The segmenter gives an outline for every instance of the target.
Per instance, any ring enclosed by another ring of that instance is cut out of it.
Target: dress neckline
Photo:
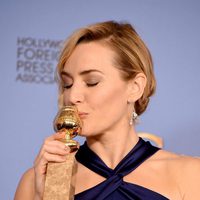
[[[81,146],[76,154],[76,158],[78,162],[79,162],[92,171],[107,179],[91,188],[88,189],[75,195],[75,200],[84,199],[91,200],[93,199],[98,200],[109,199],[113,199],[113,195],[118,195],[118,200],[125,199],[152,199],[156,200],[158,199],[167,200],[167,198],[156,192],[133,183],[124,182],[123,177],[130,173],[138,167],[147,159],[160,149],[154,146],[149,142],[145,141],[140,137],[136,144],[130,151],[119,163],[114,169],[109,168],[98,155],[91,150],[88,146],[86,142]],[[127,198],[128,193],[129,197]]]

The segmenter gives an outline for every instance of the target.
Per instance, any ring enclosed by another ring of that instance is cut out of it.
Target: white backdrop
[[[0,0],[0,127],[0,156],[0,200],[12,200],[19,180],[24,171],[31,166],[45,137],[53,133],[52,121],[57,111],[57,88],[52,78],[56,63],[56,58],[59,48],[60,42],[76,29],[91,23],[106,20],[126,20],[133,24],[150,49],[153,55],[158,85],[157,92],[153,98],[147,111],[141,118],[141,122],[138,126],[138,131],[147,131],[161,136],[165,142],[165,149],[179,153],[195,156],[200,156],[200,110],[199,106],[200,98],[199,90],[200,82],[200,68],[199,64],[200,52],[200,4],[198,0],[170,0],[166,1],[154,0],[103,0],[99,1],[89,0],[59,0],[55,1],[43,0],[17,0]]]

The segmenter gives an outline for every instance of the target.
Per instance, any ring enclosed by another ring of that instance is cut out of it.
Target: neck
[[[127,130],[119,131],[106,132],[100,136],[92,138],[87,138],[87,143],[90,149],[98,155],[104,162],[109,168],[114,169],[117,165],[128,153],[131,149],[135,146],[139,139],[133,127],[129,127]]]

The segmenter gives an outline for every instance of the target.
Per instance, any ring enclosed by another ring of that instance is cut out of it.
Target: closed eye
[[[68,84],[64,84],[63,87],[64,89],[68,89],[72,87],[73,84],[67,85]]]
[[[88,87],[92,87],[97,85],[99,82],[95,82],[97,83],[86,83]]]
[[[87,83],[85,84],[89,87],[93,87],[97,85],[98,85],[99,82],[95,82],[97,83]],[[65,89],[69,89],[74,85],[72,84],[68,85],[70,84],[63,84],[63,88]]]

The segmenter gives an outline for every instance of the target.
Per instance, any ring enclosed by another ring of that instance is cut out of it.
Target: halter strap
[[[134,170],[140,165],[147,159],[159,150],[159,148],[153,146],[148,142],[144,141],[143,139],[139,138],[139,140],[135,146],[133,148],[120,162],[114,169],[109,168],[102,160],[97,154],[96,154],[88,147],[86,142],[81,146],[76,155],[76,158],[78,162],[79,162],[94,172],[106,178],[106,180],[91,189],[93,189],[101,185],[101,190],[95,190],[95,192],[91,198],[90,199],[100,200],[104,199],[116,190],[119,189],[123,194],[123,190],[125,193],[125,188],[121,187],[125,183],[122,178]]]

